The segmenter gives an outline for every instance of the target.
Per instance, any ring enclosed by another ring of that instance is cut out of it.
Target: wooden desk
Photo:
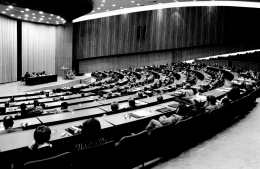
[[[111,106],[112,105],[106,105],[102,106],[99,106],[99,108],[107,112],[111,112],[112,111]],[[128,105],[128,101],[124,101],[126,102],[121,102],[119,105],[119,110],[123,110],[124,108],[122,107],[128,107],[129,103]],[[136,107],[142,106],[148,104],[145,102],[143,102],[139,100],[135,100],[136,104]],[[126,109],[125,109],[126,111],[128,110]]]
[[[23,123],[28,123],[28,127],[38,125],[42,123],[35,117],[33,117],[31,118],[22,119],[14,120],[14,124],[13,127],[16,128],[22,127],[20,125]],[[3,122],[0,122],[0,128],[4,127],[3,126]]]
[[[69,109],[73,110],[77,110],[90,108],[97,107],[101,105],[103,105],[95,101],[92,102],[86,103],[80,104],[82,103],[78,104],[69,106]]]
[[[45,75],[47,76],[32,77],[25,78],[25,81],[26,85],[34,85],[46,83],[52,82],[56,82],[57,80],[57,75]]]
[[[34,96],[29,96],[25,97],[28,99],[26,100],[33,100],[42,98],[38,95]]]
[[[157,105],[155,106],[153,106],[145,108],[129,111],[121,113],[111,115],[107,116],[103,116],[102,118],[108,122],[116,126],[119,125],[125,124],[128,123],[135,121],[140,120],[147,118],[154,117],[152,116],[160,115],[161,113],[155,110],[162,108],[164,107]],[[151,112],[151,114],[145,117],[139,118],[131,117],[128,119],[125,118],[124,115],[138,111],[140,110],[143,110]]]
[[[160,104],[157,104],[160,106],[169,108],[173,110],[176,110],[177,108],[170,107],[169,105],[174,104],[178,104],[180,103],[175,101],[171,101],[169,102],[164,103]]]
[[[82,98],[74,99],[70,100],[66,100],[66,101],[69,105],[81,103],[83,103],[95,101],[89,97],[84,97]]]
[[[92,109],[87,109],[79,110],[75,112],[71,113],[65,113],[55,114],[43,116],[38,116],[38,118],[43,124],[54,123],[64,123],[70,121],[74,121],[76,120],[89,118],[100,114],[100,116],[105,113],[105,111],[98,108],[90,108]]]
[[[129,98],[131,98],[131,95],[126,96],[120,97],[119,97],[111,99],[96,101],[102,104],[103,105],[111,104],[113,101],[114,103],[114,101],[119,103],[120,102],[128,101]]]

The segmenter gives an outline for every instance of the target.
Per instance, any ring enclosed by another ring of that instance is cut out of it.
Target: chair
[[[99,168],[97,169],[108,168],[113,168],[113,165],[111,164],[115,163],[115,145],[114,141],[111,141],[104,144],[98,146],[90,147],[84,149],[74,154],[72,168],[75,169],[85,168],[90,169],[94,169]]]
[[[135,167],[139,165],[144,164],[144,158],[146,150],[146,148],[148,133],[147,131],[143,131],[137,134],[123,137],[122,137],[119,142],[116,151],[118,167],[119,168],[129,169]]]
[[[26,164],[25,163],[23,168],[26,169],[55,169],[59,168],[66,169],[70,169],[71,167],[72,157],[72,153],[68,152],[61,154],[50,158],[39,160],[28,162]]]

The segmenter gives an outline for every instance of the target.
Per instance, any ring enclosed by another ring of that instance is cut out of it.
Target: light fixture
[[[50,14],[50,16],[53,16],[53,14]]]
[[[119,7],[122,9],[124,7]]]
[[[23,18],[26,20],[27,20],[27,18]]]
[[[35,13],[32,13],[32,15],[35,15]]]
[[[25,13],[25,17],[28,17],[27,13],[26,15]]]
[[[55,23],[58,24],[60,23]]]
[[[6,10],[11,10],[8,8],[6,8]]]
[[[137,6],[140,6],[140,4],[137,4]],[[159,2],[159,4],[160,4],[160,3]]]
[[[7,6],[11,9],[14,7],[11,5]]]
[[[45,22],[48,23],[50,22]]]
[[[102,2],[107,2],[104,0],[102,0]]]
[[[24,10],[29,11],[29,9],[27,8]]]
[[[11,14],[11,16],[14,16],[14,14]]]
[[[37,17],[32,17],[35,19]]]
[[[59,17],[61,16],[57,16],[57,19],[61,18]]]
[[[42,15],[41,17],[46,17]]]
[[[91,11],[94,13],[96,11]]]
[[[104,4],[101,4],[101,6],[104,6]]]
[[[40,20],[37,22],[42,22]]]
[[[43,18],[40,18],[40,20],[43,20]]]
[[[52,18],[47,18],[50,19]]]
[[[24,13],[24,11],[21,11],[21,13]]]
[[[19,19],[22,17],[18,16]]]
[[[7,13],[4,11],[2,11],[2,13]]]
[[[41,11],[38,12],[41,14],[43,14],[43,12]]]
[[[105,10],[108,11],[110,10]]]
[[[131,1],[131,3],[134,3],[136,1]]]
[[[99,10],[101,8],[96,8]]]
[[[116,6],[114,3],[112,6]]]

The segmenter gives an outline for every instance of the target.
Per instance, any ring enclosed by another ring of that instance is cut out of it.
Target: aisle
[[[166,162],[159,164],[151,169],[259,169],[260,167],[260,103],[260,98],[257,99],[258,104],[247,117],[246,117],[225,131],[219,134],[213,138],[192,149],[188,151],[183,153],[179,156]]]

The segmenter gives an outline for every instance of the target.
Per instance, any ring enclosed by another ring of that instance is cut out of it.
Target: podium
[[[68,68],[63,65],[62,69],[61,67],[62,75],[62,79],[66,79],[66,75],[68,70],[70,69]]]

